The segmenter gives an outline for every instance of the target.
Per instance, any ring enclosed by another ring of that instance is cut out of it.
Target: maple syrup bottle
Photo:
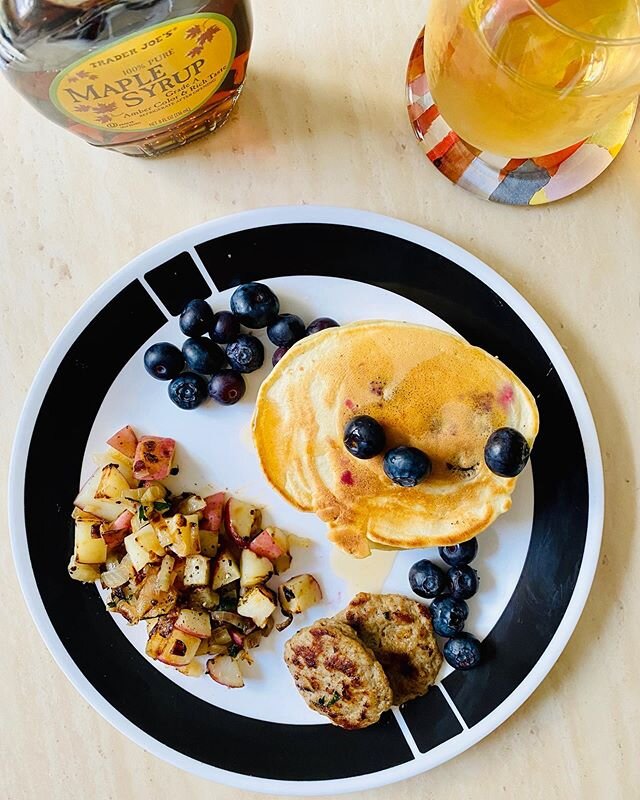
[[[17,91],[45,116],[94,145],[132,155],[157,156],[220,128],[227,120],[243,89],[252,38],[251,0],[29,0],[0,0],[0,67]]]

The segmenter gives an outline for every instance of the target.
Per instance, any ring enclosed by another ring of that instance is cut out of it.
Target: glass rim
[[[574,38],[580,39],[592,43],[596,43],[611,46],[625,46],[640,45],[640,35],[634,37],[614,38],[594,35],[582,32],[564,23],[557,19],[542,6],[540,5],[539,0],[526,0],[532,9],[549,24],[564,33]]]

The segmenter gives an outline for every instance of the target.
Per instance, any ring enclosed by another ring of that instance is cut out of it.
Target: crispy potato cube
[[[181,557],[200,553],[199,522],[197,514],[188,515],[177,514],[167,520],[167,534],[171,542],[169,546],[175,554]]]
[[[174,628],[165,645],[157,660],[170,666],[181,667],[188,665],[194,658],[200,644],[200,639],[183,632]]]
[[[276,609],[276,603],[275,594],[269,589],[263,586],[255,586],[248,591],[238,602],[237,613],[242,616],[250,618],[260,628],[264,627],[270,617]]]
[[[211,578],[210,559],[201,554],[187,556],[185,562],[185,568],[183,582],[186,587],[203,587],[208,586]]]
[[[281,585],[278,590],[278,597],[283,613],[288,614],[299,614],[305,611],[322,600],[322,591],[316,579],[311,574],[303,574],[292,578]]]
[[[153,554],[140,544],[137,540],[137,533],[134,532],[125,537],[124,542],[126,551],[130,558],[133,566],[138,572],[144,568],[147,564],[155,558],[155,554]]]
[[[107,500],[120,501],[122,493],[130,489],[128,482],[116,464],[108,464],[102,468],[98,485],[94,494],[94,499],[99,500]]]
[[[104,563],[107,557],[107,546],[101,535],[101,527],[98,523],[94,523],[82,521],[76,521],[75,530],[75,559],[78,564],[93,564],[98,565]]]
[[[153,527],[148,523],[135,534],[136,541],[146,550],[156,555],[164,557],[165,553],[165,550],[160,543]]]
[[[198,611],[186,608],[181,610],[175,623],[175,628],[200,639],[208,639],[211,635],[211,620],[209,614],[205,611]]]
[[[127,425],[119,430],[107,440],[107,444],[126,457],[130,459],[134,459],[137,442],[137,438],[135,433],[131,427]]]
[[[176,443],[174,439],[150,436],[145,436],[139,440],[135,451],[133,469],[136,480],[162,480],[170,474]]]
[[[224,550],[218,556],[215,562],[213,571],[212,586],[214,590],[218,589],[240,578],[240,569],[232,554],[228,550]]]
[[[100,572],[98,566],[91,564],[83,564],[76,561],[74,556],[72,554],[68,567],[69,576],[74,580],[86,583],[92,583],[100,578]]]
[[[241,551],[240,566],[240,586],[243,588],[250,588],[259,584],[264,583],[270,578],[273,573],[273,563],[267,558],[258,556],[251,549],[245,549]]]

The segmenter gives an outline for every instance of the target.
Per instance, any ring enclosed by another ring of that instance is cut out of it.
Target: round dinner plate
[[[539,316],[511,286],[475,257],[438,236],[404,222],[364,212],[336,208],[300,207],[257,210],[203,224],[159,244],[124,267],[89,299],[60,334],[40,368],[26,402],[14,443],[9,495],[11,534],[17,571],[31,614],[57,663],[88,702],[121,732],[158,757],[201,776],[245,789],[281,794],[314,795],[369,789],[424,772],[464,751],[496,728],[528,698],[558,658],[575,627],[591,586],[600,548],[604,506],[601,458],[593,420],[581,386],[562,348]],[[443,668],[436,685],[422,698],[387,713],[378,724],[362,731],[342,731],[309,710],[296,691],[281,658],[284,643],[297,628],[342,609],[357,588],[373,588],[410,595],[407,570],[420,557],[438,558],[437,551],[426,550],[379,556],[355,579],[332,550],[319,519],[291,508],[264,480],[251,444],[250,423],[256,391],[269,369],[273,348],[260,331],[268,351],[264,368],[250,376],[244,401],[228,409],[209,402],[194,412],[182,412],[169,402],[165,384],[152,380],[142,368],[142,354],[152,341],[182,341],[176,317],[192,297],[207,298],[215,310],[226,309],[234,286],[250,280],[266,281],[280,297],[281,309],[310,319],[329,315],[342,323],[371,318],[406,320],[454,331],[499,358],[527,384],[540,406],[541,429],[529,465],[518,482],[512,509],[479,538],[480,591],[471,601],[467,629],[483,640],[483,663],[469,673]],[[266,638],[245,674],[245,689],[229,690],[204,677],[189,678],[144,656],[145,625],[131,627],[105,610],[101,590],[69,580],[66,570],[73,543],[70,513],[79,484],[95,469],[94,454],[106,451],[105,439],[127,423],[139,433],[176,438],[179,475],[173,478],[172,490],[223,490],[264,507],[267,521],[310,540],[312,546],[295,548],[293,573],[312,572],[322,584],[324,599],[285,632]]]

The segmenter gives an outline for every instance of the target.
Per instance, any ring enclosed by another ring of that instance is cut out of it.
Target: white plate
[[[164,242],[133,261],[96,292],[59,336],[34,381],[17,433],[11,469],[10,512],[14,554],[23,591],[40,632],[60,666],[87,700],[121,731],[151,752],[199,775],[247,789],[283,794],[321,794],[372,788],[422,772],[456,755],[490,732],[524,702],[555,662],[574,628],[590,588],[600,546],[603,509],[601,461],[593,422],[581,387],[559,344],[536,313],[507,283],[468,253],[432,234],[402,222],[357,211],[306,207],[255,211],[202,225]],[[251,445],[249,426],[257,387],[268,371],[273,348],[266,338],[266,366],[249,378],[246,399],[229,409],[210,403],[194,412],[182,412],[168,401],[165,384],[151,380],[142,367],[142,353],[152,341],[183,341],[175,314],[186,298],[207,295],[215,311],[227,308],[233,284],[264,278],[279,296],[282,309],[305,317],[332,316],[342,322],[371,318],[410,320],[457,332],[500,357],[520,375],[538,397],[542,429],[531,464],[518,482],[512,510],[479,539],[480,593],[470,601],[469,630],[485,641],[487,661],[472,674],[442,670],[437,688],[368,731],[347,734],[323,723],[300,699],[282,661],[282,646],[294,627],[262,644],[243,690],[229,691],[205,678],[193,680],[144,657],[145,631],[104,612],[95,589],[69,582],[64,567],[71,551],[66,519],[76,486],[94,469],[93,454],[104,450],[106,438],[125,423],[142,433],[170,436],[179,441],[179,475],[172,479],[176,489],[203,489],[203,483],[264,506],[267,520],[313,541],[312,548],[294,550],[294,573],[308,571],[320,577],[326,600],[296,625],[339,611],[357,588],[410,593],[406,573],[415,559],[438,554],[427,550],[375,557],[380,563],[356,583],[342,575],[319,520],[292,508],[265,483]],[[33,495],[47,457],[56,464],[44,494]],[[36,517],[52,520],[45,545]],[[240,759],[233,743],[237,741],[246,751]]]

